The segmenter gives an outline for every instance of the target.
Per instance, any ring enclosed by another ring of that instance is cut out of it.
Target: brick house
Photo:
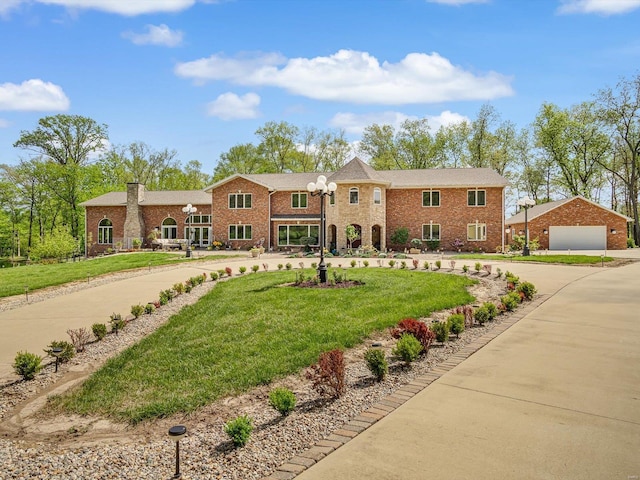
[[[574,197],[532,206],[527,213],[527,221],[530,239],[538,239],[541,249],[560,250],[611,250],[627,248],[627,225],[632,219],[600,205],[581,196]],[[525,228],[525,215],[523,211],[506,220],[506,243],[509,244],[514,235],[523,235]]]
[[[112,192],[82,203],[86,210],[87,253],[91,255],[112,247],[119,239],[127,247],[134,237],[144,239],[157,228],[163,238],[187,238],[189,229],[182,209],[188,202],[199,208],[191,225],[198,230],[192,236],[192,244],[205,247],[215,239],[232,247],[246,249],[258,243],[271,250],[295,248],[311,238],[311,244],[318,244],[320,223],[320,199],[309,194],[305,186],[319,177],[317,173],[255,174],[234,174],[201,191],[181,191],[147,192],[140,184],[129,184],[126,192]],[[326,173],[327,181],[337,183],[335,195],[326,199],[327,248],[342,250],[347,247],[346,225],[354,225],[360,236],[351,246],[371,245],[379,249],[405,248],[410,245],[391,245],[391,237],[396,228],[405,227],[409,230],[409,239],[438,240],[442,249],[449,250],[456,241],[463,250],[493,251],[503,247],[504,217],[504,191],[508,181],[491,169],[436,169],[377,171],[356,157],[335,173]]]

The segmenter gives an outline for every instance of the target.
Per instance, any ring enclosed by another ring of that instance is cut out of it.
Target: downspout
[[[271,242],[272,223],[271,214],[271,197],[276,191],[274,190],[269,193],[268,202],[268,241],[269,251],[272,251],[273,248]]]
[[[87,211],[85,206],[84,224],[85,232],[84,236],[85,236],[84,254],[85,258],[87,258],[88,252],[87,242],[88,238],[87,225]]]
[[[506,236],[505,229],[506,225],[505,224],[505,210],[506,206],[505,191],[505,187],[503,187],[502,194],[502,216],[501,220],[502,224],[501,231],[501,236],[502,242],[501,247],[503,254],[505,251],[505,234]]]

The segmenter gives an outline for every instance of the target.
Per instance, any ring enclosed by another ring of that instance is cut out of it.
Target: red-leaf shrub
[[[311,366],[306,373],[306,378],[313,382],[313,388],[321,395],[337,398],[346,392],[345,377],[345,364],[343,352],[339,348],[331,351],[322,353],[320,356],[317,364]]]
[[[464,306],[459,306],[455,308],[452,312],[452,314],[463,314],[465,318],[465,327],[469,327],[473,326],[474,322],[474,308],[468,305]]]
[[[428,326],[425,323],[412,318],[407,318],[400,321],[396,327],[391,330],[391,335],[398,340],[405,333],[410,334],[416,338],[422,344],[424,353],[427,354],[430,347],[436,336],[434,332],[430,330]]]

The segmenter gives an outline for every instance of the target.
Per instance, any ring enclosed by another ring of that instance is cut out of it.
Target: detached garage
[[[530,239],[538,239],[541,249],[558,250],[614,250],[627,248],[627,223],[633,220],[628,217],[606,208],[581,196],[535,205],[528,210],[528,226]],[[505,244],[510,244],[514,235],[523,235],[525,227],[525,215],[523,210],[505,221]]]

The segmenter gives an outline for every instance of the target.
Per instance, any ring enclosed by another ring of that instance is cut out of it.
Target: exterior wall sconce
[[[508,234],[512,231],[511,230],[510,228],[505,228],[505,233]]]
[[[546,228],[543,230],[543,234],[546,234],[544,235],[548,234],[548,230]]]
[[[525,232],[521,230],[520,229],[518,234],[521,235],[525,234],[523,233]]]
[[[617,234],[617,230],[615,228],[611,228],[613,229],[610,229],[610,233],[613,234]]]
[[[175,473],[172,479],[179,479],[181,478],[179,458],[179,443],[180,439],[184,437],[187,431],[186,427],[182,425],[177,425],[179,426],[174,426],[169,429],[168,435],[171,440],[175,441],[176,445],[176,454],[175,458],[176,460],[175,469]]]

